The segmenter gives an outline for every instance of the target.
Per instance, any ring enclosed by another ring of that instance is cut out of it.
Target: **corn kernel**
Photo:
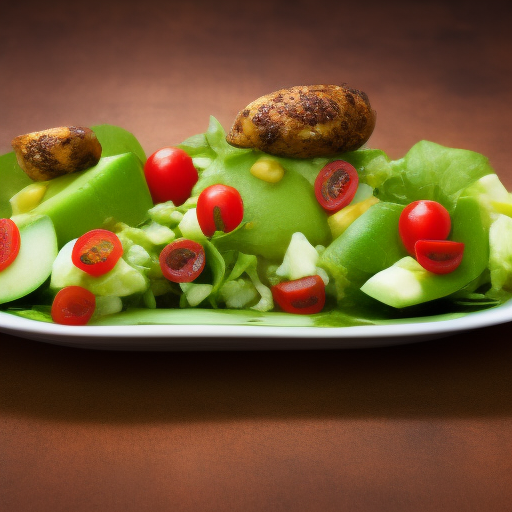
[[[265,156],[258,159],[252,166],[250,170],[251,174],[257,178],[270,183],[276,183],[280,181],[283,177],[285,172],[283,167],[275,160],[271,158]]]
[[[13,215],[16,215],[29,212],[37,206],[42,200],[46,192],[47,187],[47,183],[43,182],[39,182],[28,185],[11,198],[10,201]]]
[[[380,201],[374,196],[370,196],[369,198],[354,204],[347,206],[329,217],[328,222],[333,238],[336,238],[344,232],[352,222],[356,220],[361,215],[371,206]]]

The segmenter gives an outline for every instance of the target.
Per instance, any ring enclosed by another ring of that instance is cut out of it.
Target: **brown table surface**
[[[143,353],[117,353],[67,348],[0,334],[0,511],[262,511],[398,511],[512,511],[512,323],[434,341],[376,349],[311,351]],[[428,139],[444,145],[471,149],[486,154],[508,188],[512,189],[511,147],[512,121],[512,21],[505,2],[372,2],[328,4],[320,2],[184,2],[179,5],[131,0],[95,3],[57,1],[40,3],[13,2],[3,9],[0,36],[0,150],[8,152],[11,138],[19,134],[65,124],[93,125],[105,122],[123,126],[136,134],[148,153],[205,130],[212,114],[228,128],[238,110],[260,95],[291,85],[346,82],[367,92],[379,117],[369,145],[384,149],[393,159],[402,156],[417,140]]]

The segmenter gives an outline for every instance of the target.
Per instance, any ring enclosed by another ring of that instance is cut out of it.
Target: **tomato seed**
[[[325,200],[336,199],[342,192],[345,187],[349,182],[350,178],[347,172],[343,169],[338,169],[333,172],[322,188],[322,194]]]
[[[196,253],[188,248],[179,248],[170,252],[166,259],[167,265],[174,270],[180,270],[187,265],[190,260],[196,257]]]
[[[433,252],[428,254],[427,253],[427,258],[434,261],[448,261],[452,259],[453,257],[454,256],[447,253],[437,253]]]
[[[306,299],[291,301],[291,305],[295,308],[300,309],[309,307],[313,306],[318,303],[318,297],[316,296],[312,296]]]
[[[88,265],[93,265],[107,260],[114,247],[113,243],[108,240],[101,240],[100,242],[92,247],[80,256],[80,260],[83,264]]]
[[[216,205],[213,209],[213,213],[214,223],[215,226],[217,231],[224,231],[225,229],[225,224],[222,218],[222,212],[220,207]]]

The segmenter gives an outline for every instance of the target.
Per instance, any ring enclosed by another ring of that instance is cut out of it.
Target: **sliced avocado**
[[[326,270],[335,279],[338,299],[344,298],[348,288],[357,289],[374,274],[388,267],[404,256],[406,252],[399,238],[398,227],[399,218],[404,206],[394,203],[380,202],[375,204],[351,223],[346,230],[331,243],[321,255],[318,265]]]
[[[52,220],[57,233],[59,248],[70,240],[78,237],[92,229],[99,228],[107,228],[117,222],[122,222],[134,226],[146,219],[148,210],[154,206],[144,177],[142,164],[139,158],[131,152],[120,155],[102,158],[97,165],[85,171],[70,174],[45,182],[47,189],[41,202],[29,213],[39,215],[48,215]]]
[[[453,231],[450,237],[453,241],[463,242],[465,246],[462,262],[458,268],[449,274],[441,275],[434,274],[424,269],[414,258],[407,256],[401,259],[394,264],[371,277],[361,288],[363,292],[383,303],[396,308],[402,308],[415,305],[444,297],[456,292],[478,277],[487,267],[489,256],[489,245],[488,236],[482,222],[480,210],[478,203],[475,199],[468,197],[459,199],[452,219]]]
[[[19,253],[12,264],[0,272],[0,304],[18,299],[34,291],[45,282],[50,275],[53,263],[58,253],[56,234],[51,219],[46,216],[35,217],[28,216],[17,219],[13,219],[18,226],[20,233],[21,243]]]

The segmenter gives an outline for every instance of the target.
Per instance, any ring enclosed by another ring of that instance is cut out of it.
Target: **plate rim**
[[[146,324],[135,325],[83,326],[66,326],[20,317],[0,310],[0,331],[17,336],[45,341],[73,345],[75,340],[80,343],[88,339],[100,339],[113,341],[121,339],[128,340],[131,344],[138,339],[168,340],[171,346],[173,340],[187,338],[250,338],[254,339],[275,338],[311,338],[329,340],[339,340],[341,349],[344,341],[353,340],[373,339],[381,345],[384,340],[394,338],[403,339],[447,336],[461,332],[512,322],[512,300],[500,305],[489,309],[473,312],[458,318],[431,320],[427,317],[422,321],[338,327],[301,326],[297,327],[285,326],[236,325]]]

